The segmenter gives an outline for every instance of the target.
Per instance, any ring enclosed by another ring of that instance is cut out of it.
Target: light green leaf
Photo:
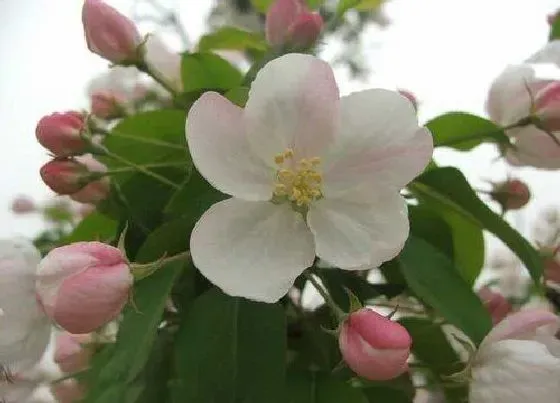
[[[65,244],[82,241],[97,241],[106,242],[112,240],[116,235],[117,225],[116,221],[98,212],[92,212],[84,218],[72,232],[63,242]]]
[[[259,12],[265,14],[270,6],[274,1],[275,0],[250,0],[252,6]]]
[[[254,49],[262,51],[267,50],[267,42],[262,34],[253,32],[245,31],[235,27],[222,27],[216,31],[203,36],[198,43],[198,47],[199,51],[205,52],[213,50],[239,50]]]
[[[241,72],[226,60],[213,53],[199,52],[201,53],[188,53],[183,55],[181,70],[184,90],[186,93],[204,90],[228,90],[232,88],[240,86],[243,79]]]
[[[473,292],[471,288],[462,278],[457,270],[446,256],[430,244],[420,238],[410,237],[399,257],[400,268],[409,286],[417,296],[434,309],[450,323],[456,326],[469,336],[474,343],[479,344],[492,327],[492,323],[488,312],[477,295]]]
[[[174,402],[179,403],[187,402],[208,403],[216,402],[225,403],[269,403],[282,402],[282,394],[285,382],[286,340],[285,316],[283,309],[277,304],[266,304],[228,296],[216,289],[212,289],[195,300],[182,322],[176,338],[175,354],[177,379],[174,386]]]
[[[451,147],[460,150],[469,150],[484,142],[491,142],[503,144],[508,143],[509,141],[503,130],[493,122],[484,118],[464,112],[450,112],[430,120],[426,125],[432,134],[434,139],[434,145]]]

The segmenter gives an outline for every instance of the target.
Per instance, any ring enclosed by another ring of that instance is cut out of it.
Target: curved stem
[[[160,140],[141,137],[125,134],[119,132],[111,131],[107,131],[106,134],[111,137],[115,137],[119,138],[128,139],[138,142],[160,146],[170,148],[176,149],[184,151],[185,150],[185,146]]]
[[[309,272],[305,270],[304,274],[306,277],[323,298],[328,306],[329,306],[339,322],[341,322],[345,319],[347,315],[336,303],[332,298],[328,292],[316,278]]]
[[[105,148],[104,147],[103,151],[105,155],[114,159],[124,164],[136,169],[136,170],[161,182],[175,189],[179,189],[180,187],[179,185],[171,181],[165,177],[154,172],[148,169],[141,165],[139,165],[120,156],[112,152]]]

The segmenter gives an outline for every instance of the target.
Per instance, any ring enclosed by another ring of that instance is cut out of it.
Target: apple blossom
[[[340,98],[332,70],[328,64],[310,55],[288,54],[269,62],[258,74],[252,85],[245,109],[238,107],[217,93],[207,92],[190,108],[186,126],[187,139],[194,163],[202,175],[219,190],[234,197],[214,204],[203,214],[192,232],[190,244],[193,261],[204,276],[229,294],[272,303],[284,295],[303,270],[312,265],[316,255],[334,266],[350,270],[366,266],[376,266],[398,254],[407,240],[409,228],[406,203],[399,190],[421,172],[430,159],[433,148],[431,134],[418,126],[416,114],[410,102],[396,92],[379,89],[366,90]]]
[[[141,44],[142,39],[134,23],[129,19],[101,0],[85,0],[82,11],[82,21],[86,40],[89,50],[114,63],[127,63],[134,62],[138,57],[137,47]]]
[[[79,242],[51,250],[42,260],[38,267],[36,278],[36,289],[38,297],[47,315],[60,326],[71,333],[87,333],[95,330],[116,317],[126,303],[133,280],[126,257],[119,249],[99,242]]]
[[[317,40],[323,27],[323,20],[319,13],[309,11],[303,0],[275,0],[269,8],[266,16],[265,31],[268,42],[273,46],[282,46],[289,45],[298,48],[310,48]]]
[[[483,302],[488,310],[491,316],[493,323],[496,324],[502,320],[512,311],[512,307],[508,300],[501,294],[492,290],[486,286],[481,288],[478,292],[479,297]]]
[[[106,91],[96,91],[91,96],[91,113],[95,116],[101,119],[112,119],[122,117],[124,114],[124,105],[126,100],[117,93]]]
[[[545,106],[555,99],[552,90],[560,80],[560,41],[556,40],[548,43],[544,48],[529,58],[525,63],[521,64],[508,66],[493,82],[488,95],[486,106],[491,119],[503,127],[514,125],[521,120],[530,116],[542,121],[539,125],[531,124],[507,129],[506,133],[513,142],[513,147],[507,148],[505,156],[509,164],[516,166],[532,166],[544,169],[560,169],[560,134],[554,130],[556,126],[552,117],[556,116],[551,109]],[[546,125],[551,125],[547,130]]]
[[[342,356],[347,365],[361,377],[371,380],[388,380],[396,377],[408,370],[407,360],[409,356],[412,340],[406,329],[401,325],[367,308],[363,308],[355,312],[351,313],[342,325],[339,337],[339,345]]]
[[[471,363],[470,403],[490,403],[494,402],[523,403],[530,401],[542,403],[558,403],[560,394],[560,340],[556,339],[553,334],[544,329],[549,326],[558,329],[559,320],[557,316],[551,312],[538,310],[524,310],[510,315],[494,327],[482,342]]]
[[[49,150],[56,156],[64,156],[82,153],[87,148],[88,144],[82,137],[81,133],[85,126],[85,115],[79,112],[73,111],[62,113],[56,113],[43,117],[38,123],[36,129],[36,138],[41,145]]]
[[[35,298],[35,272],[40,260],[40,254],[30,242],[20,239],[15,240],[0,240],[0,367],[15,371],[28,368],[35,364],[41,358],[50,338],[51,327],[49,322],[43,313]]]

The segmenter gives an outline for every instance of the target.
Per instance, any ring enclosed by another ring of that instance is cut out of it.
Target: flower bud
[[[98,118],[108,120],[125,116],[124,105],[125,99],[114,92],[108,91],[96,91],[91,96],[91,113]]]
[[[498,323],[508,315],[512,311],[512,307],[508,300],[504,296],[499,293],[492,291],[489,287],[485,286],[479,290],[478,295],[485,305],[491,316],[494,325]]]
[[[407,362],[412,341],[410,335],[403,326],[367,308],[363,308],[349,315],[342,326],[339,338],[339,346],[344,360],[350,368],[360,376],[370,380],[388,380],[396,377],[408,370]]]
[[[79,242],[54,249],[42,259],[37,269],[36,282],[36,290],[38,298],[46,314],[56,323],[69,332],[78,334],[91,332],[115,318],[121,311],[127,300],[130,288],[133,282],[133,278],[126,258],[119,249],[99,242]]]
[[[67,195],[75,193],[79,191],[87,184],[91,181],[91,175],[87,166],[79,162],[75,159],[69,158],[56,158],[43,165],[40,170],[40,174],[45,184],[51,188],[55,192],[62,195]]]
[[[265,27],[267,41],[273,46],[278,47],[286,45],[290,45],[299,48],[309,48],[316,42],[323,28],[323,21],[320,15],[309,11],[302,0],[276,0],[269,8],[267,13]]]
[[[112,62],[117,64],[121,63],[125,64],[134,62],[138,59],[137,48],[141,44],[142,39],[134,23],[129,19],[110,6],[99,0],[85,0],[82,11],[82,21],[86,40],[89,50]]]
[[[56,156],[65,156],[82,153],[88,146],[87,142],[81,137],[81,133],[85,125],[85,116],[79,112],[72,111],[63,113],[56,113],[43,117],[38,123],[36,129],[36,137],[39,143],[50,151]]]
[[[90,182],[79,191],[71,194],[70,198],[75,201],[82,203],[87,203],[94,204],[98,203],[106,198],[110,192],[110,181],[108,177],[104,177]],[[81,156],[75,158],[78,162],[86,166],[90,173],[103,173],[107,171],[107,167],[90,155],[89,154]]]
[[[33,200],[26,196],[18,196],[13,200],[11,208],[12,212],[16,214],[27,214],[36,210],[35,202],[34,204]]]
[[[521,209],[523,207],[529,202],[531,195],[528,186],[520,180],[516,179],[510,179],[506,181],[495,185],[494,189],[491,193],[491,197],[500,204],[505,211]]]
[[[553,81],[535,94],[534,105],[534,113],[544,128],[551,131],[556,131],[560,130],[560,81]]]
[[[72,334],[67,332],[63,332],[58,334],[55,341],[54,361],[58,364],[61,370],[66,373],[72,373],[82,370],[87,367],[93,351],[85,344],[91,342],[91,336],[88,334]]]

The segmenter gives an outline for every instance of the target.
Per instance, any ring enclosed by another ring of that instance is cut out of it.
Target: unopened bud
[[[114,92],[108,91],[96,91],[91,96],[91,113],[98,118],[108,120],[118,118],[125,116],[125,106],[124,108],[125,99]]]
[[[36,206],[32,199],[26,196],[18,196],[13,200],[11,208],[12,212],[16,214],[25,214],[33,212],[36,210]]]
[[[530,191],[527,185],[519,179],[510,179],[504,182],[496,184],[493,191],[490,194],[492,198],[500,204],[505,211],[521,209],[523,207],[528,203],[531,197]]]
[[[485,286],[479,290],[478,294],[481,300],[482,300],[491,316],[493,323],[496,324],[500,322],[503,319],[512,311],[512,307],[508,300],[501,294],[493,291],[490,288]]]
[[[89,50],[114,63],[119,64],[125,64],[137,62],[138,54],[137,50],[142,41],[142,39],[135,25],[131,20],[120,13],[112,7],[99,0],[85,0],[82,11],[82,21],[86,40]]]
[[[273,46],[278,47],[289,45],[298,48],[308,48],[314,45],[319,37],[323,28],[323,21],[320,15],[309,10],[302,0],[276,0],[269,8],[266,17],[265,29],[267,41]]]
[[[367,308],[362,308],[348,316],[342,325],[339,337],[339,346],[344,360],[350,368],[360,376],[370,380],[388,380],[396,377],[408,370],[407,360],[409,356],[412,340],[406,329],[401,325]]]
[[[82,203],[96,204],[105,199],[106,199],[110,192],[110,178],[104,176],[99,179],[91,181],[77,192],[70,194],[70,198],[75,201]],[[92,174],[101,174],[107,172],[107,167],[90,155],[87,154],[82,156],[76,157],[76,160],[83,165],[87,167],[88,171]]]
[[[55,192],[61,195],[67,195],[75,193],[79,191],[87,184],[92,181],[89,169],[83,164],[72,158],[55,158],[41,167],[40,174],[45,184],[51,188]]]
[[[99,242],[79,242],[54,249],[44,257],[37,268],[36,283],[37,296],[46,314],[56,323],[69,332],[78,334],[91,332],[112,320],[119,314],[126,302],[133,282],[133,277],[130,271],[127,259],[119,249]]]
[[[81,133],[84,129],[85,123],[85,117],[82,113],[71,111],[63,113],[56,113],[43,117],[38,123],[36,129],[36,137],[39,143],[50,151],[56,156],[66,156],[83,153],[89,144],[82,138]]]

